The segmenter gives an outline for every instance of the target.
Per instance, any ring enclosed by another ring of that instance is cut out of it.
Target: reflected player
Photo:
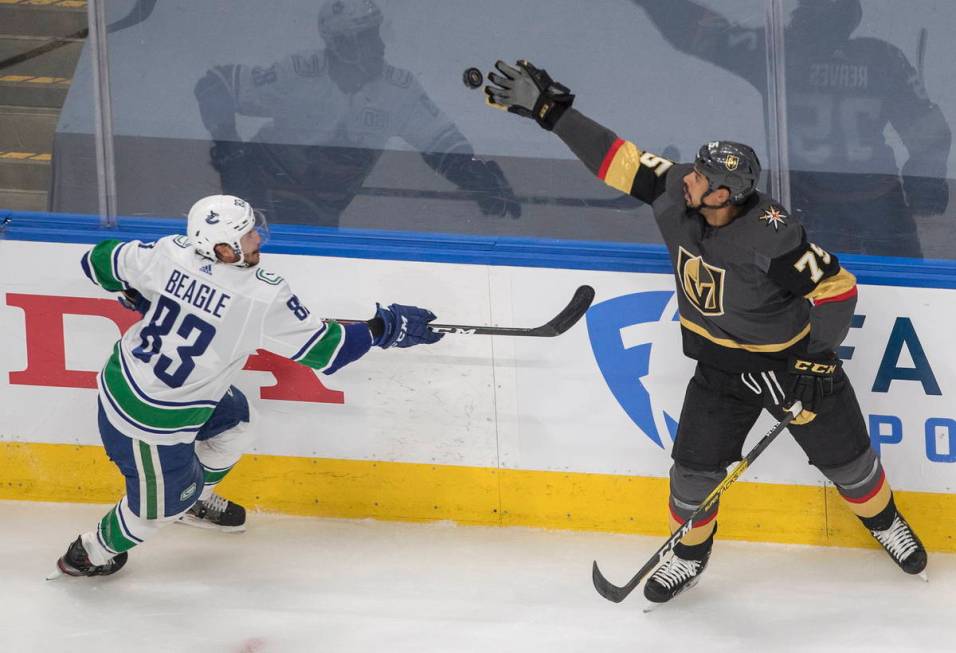
[[[792,210],[798,215],[812,237],[837,251],[912,257],[923,256],[914,216],[943,213],[948,203],[947,162],[951,145],[951,131],[941,111],[929,98],[921,74],[895,45],[877,38],[853,36],[864,16],[860,0],[798,0],[784,32],[787,130]],[[690,0],[631,0],[642,7],[666,40],[679,50],[726,69],[750,82],[763,96],[766,112],[768,88],[765,30],[733,24],[718,13]],[[888,126],[897,132],[909,155],[900,169],[885,134]]]
[[[372,0],[328,0],[319,10],[318,31],[326,47],[298,52],[268,66],[225,65],[212,68],[194,87],[202,119],[213,138],[212,163],[221,175],[223,192],[241,195],[266,210],[271,221],[338,226],[340,217],[362,187],[391,138],[399,138],[413,148],[430,168],[463,190],[472,191],[482,215],[519,217],[522,209],[497,162],[477,159],[467,139],[430,97],[412,73],[387,63],[380,31],[384,15]],[[250,142],[241,143],[236,124],[236,115],[269,118]]]
[[[829,251],[808,240],[801,221],[755,187],[762,168],[752,148],[736,142],[716,141],[702,145],[693,164],[680,164],[644,151],[572,108],[574,94],[525,60],[511,66],[499,60],[485,89],[490,105],[529,118],[556,134],[599,180],[651,206],[675,272],[684,353],[698,364],[686,390],[672,457],[669,505],[672,532],[684,523],[725,476],[727,467],[741,458],[744,441],[764,408],[779,420],[796,400],[804,407],[788,429],[812,463],[834,484],[845,502],[900,567],[909,574],[922,574],[927,562],[925,549],[896,506],[884,470],[871,444],[855,394],[835,350],[847,334],[857,298],[856,280]],[[656,569],[645,585],[645,596],[654,603],[665,603],[696,583],[708,562],[718,524],[716,503],[674,548],[674,555]]]

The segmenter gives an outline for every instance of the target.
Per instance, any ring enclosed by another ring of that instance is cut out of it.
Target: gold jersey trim
[[[856,284],[856,279],[854,275],[841,267],[840,271],[835,275],[821,281],[812,291],[805,295],[805,298],[814,301],[819,301],[841,296],[852,290]]]
[[[638,170],[641,164],[640,160],[642,153],[634,144],[628,141],[623,141],[615,153],[604,175],[603,179],[606,184],[624,193],[630,194]]]
[[[810,322],[792,338],[786,342],[782,343],[760,344],[752,344],[740,343],[728,338],[719,338],[709,333],[704,327],[693,322],[681,316],[680,321],[681,325],[694,333],[703,337],[716,344],[727,348],[740,349],[751,352],[776,352],[783,351],[791,347],[809,334],[811,327]]]

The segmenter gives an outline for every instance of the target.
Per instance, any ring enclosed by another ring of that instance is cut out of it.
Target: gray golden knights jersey
[[[857,297],[855,277],[841,267],[836,257],[807,239],[803,226],[782,207],[761,193],[754,194],[731,223],[718,229],[708,225],[701,215],[685,207],[682,178],[694,168],[689,164],[678,164],[646,152],[571,108],[562,116],[554,130],[595,175],[609,185],[651,205],[674,267],[685,355],[730,372],[756,371],[777,368],[791,355],[832,353],[846,335]]]

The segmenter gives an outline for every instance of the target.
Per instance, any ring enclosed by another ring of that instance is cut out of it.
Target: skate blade
[[[65,575],[61,570],[57,567],[54,571],[45,577],[45,580],[49,581],[58,579]]]
[[[927,574],[925,570],[916,575],[921,579],[921,580],[927,583],[929,582],[929,579]]]
[[[246,531],[245,525],[235,526],[223,526],[215,524],[206,520],[199,519],[188,515],[185,515],[174,523],[182,525],[210,530],[214,530],[227,533],[238,533]]]
[[[651,613],[664,604],[660,603],[656,603],[651,601],[646,601],[642,611],[645,614]]]

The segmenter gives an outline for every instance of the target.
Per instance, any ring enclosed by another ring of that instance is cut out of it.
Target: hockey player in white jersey
[[[398,138],[419,154],[428,167],[473,197],[482,215],[520,217],[522,208],[497,161],[478,159],[471,144],[447,114],[438,107],[411,71],[389,64],[380,32],[384,14],[372,0],[326,0],[318,12],[318,30],[325,47],[297,51],[265,66],[234,64],[213,66],[196,84],[195,92],[202,120],[212,137],[211,163],[221,176],[222,192],[244,197],[267,214],[270,221],[336,227],[384,153],[389,140]],[[266,119],[254,136],[245,142],[240,138],[237,115]],[[393,210],[390,220],[403,218]],[[417,222],[419,216],[404,216]]]
[[[180,518],[227,528],[242,527],[244,509],[214,494],[213,489],[250,445],[249,406],[243,394],[230,383],[249,355],[261,347],[329,375],[364,355],[373,345],[384,348],[433,343],[442,337],[426,326],[436,317],[429,310],[396,304],[378,308],[370,321],[345,325],[316,317],[299,299],[283,278],[259,267],[261,237],[256,214],[248,203],[234,196],[218,195],[200,199],[189,211],[186,236],[169,236],[152,243],[110,240],[99,243],[82,257],[82,270],[96,284],[111,292],[119,292],[145,316],[119,339],[98,378],[99,428],[106,452],[126,478],[126,495],[102,518],[96,529],[81,534],[58,561],[58,571],[75,577],[115,574],[127,561],[127,551]]]

